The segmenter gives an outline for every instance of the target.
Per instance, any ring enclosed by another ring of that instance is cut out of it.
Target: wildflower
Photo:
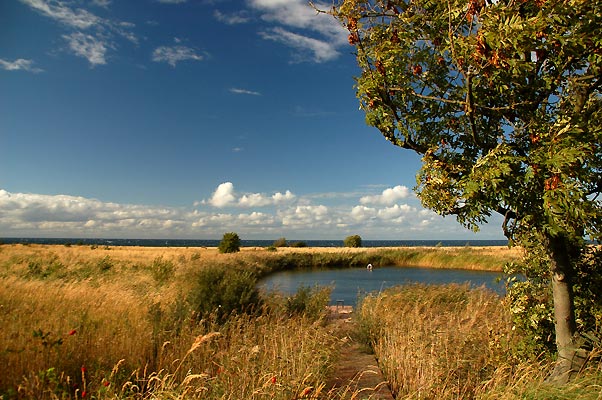
[[[106,387],[108,387],[110,384],[110,382],[106,380],[105,381],[104,379],[102,384]]]
[[[75,329],[71,329],[73,330],[69,331],[68,335],[71,336],[75,335],[77,332],[77,330]]]
[[[81,369],[82,374],[85,374],[87,372],[87,368],[84,366],[82,366]]]
[[[82,391],[81,393],[81,397],[84,398],[86,397],[87,393],[86,391]]]
[[[274,384],[276,383],[276,376],[273,376],[271,379],[271,383]]]

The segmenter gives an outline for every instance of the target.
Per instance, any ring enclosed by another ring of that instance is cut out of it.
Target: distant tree
[[[358,235],[353,235],[346,237],[344,240],[344,246],[346,247],[350,247],[357,248],[362,247],[362,240],[360,236]]]
[[[290,247],[294,247],[298,248],[307,247],[307,243],[303,241],[298,241],[296,242],[292,242],[290,245]]]
[[[218,248],[220,253],[234,253],[240,251],[240,244],[241,244],[239,236],[235,232],[230,232],[224,234]]]
[[[538,269],[537,278],[550,282],[554,308],[554,328],[559,360],[551,378],[564,382],[581,364],[574,304],[574,285],[577,265],[587,257],[585,238],[601,240],[602,207],[599,197],[602,187],[602,2],[586,0],[445,0],[344,0],[331,12],[349,29],[349,43],[355,47],[361,74],[356,80],[357,94],[368,124],[377,128],[391,144],[422,154],[423,167],[418,174],[416,191],[423,205],[443,215],[454,215],[461,224],[476,231],[494,212],[504,217],[502,228],[511,243],[533,251],[540,265],[545,265],[547,270]],[[598,263],[590,273],[601,274]]]
[[[274,248],[275,247],[287,247],[288,245],[287,240],[283,237],[278,239],[273,243]]]

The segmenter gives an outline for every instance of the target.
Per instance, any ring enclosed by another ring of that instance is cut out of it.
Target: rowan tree
[[[361,74],[356,79],[357,94],[368,124],[377,128],[392,144],[422,154],[422,167],[418,173],[416,191],[423,205],[443,215],[454,215],[461,224],[475,231],[496,212],[504,217],[502,229],[512,244],[536,250],[548,270],[553,294],[555,334],[559,360],[554,373],[555,379],[564,379],[580,365],[574,307],[573,284],[576,265],[584,258],[585,239],[600,240],[602,170],[601,143],[602,129],[602,2],[585,0],[345,0],[331,11],[349,29],[349,43],[355,47]]]

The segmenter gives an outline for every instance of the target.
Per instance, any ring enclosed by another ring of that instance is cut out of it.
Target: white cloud
[[[225,14],[217,10],[214,13],[214,17],[219,21],[228,25],[244,24],[250,21],[251,19],[248,14],[245,10],[239,11],[235,13]]]
[[[212,206],[220,208],[230,205],[235,202],[234,189],[234,185],[230,182],[226,182],[219,185],[208,202]]]
[[[117,47],[111,42],[119,36],[133,43],[138,45],[138,37],[131,31],[135,27],[133,23],[102,18],[81,7],[74,7],[71,2],[52,0],[19,0],[40,14],[57,22],[70,32],[61,36],[68,41],[69,49],[77,55],[86,58],[92,66],[106,64],[106,53],[108,48],[113,49]],[[93,0],[91,4],[106,8],[112,0]]]
[[[305,55],[304,53],[296,53],[294,57],[296,61],[306,61],[308,57],[312,59],[315,63],[320,63],[333,60],[340,55],[335,46],[331,43],[294,33],[279,27],[275,27],[268,31],[261,32],[260,34],[263,38],[281,43],[301,51],[306,51],[311,53],[311,57]]]
[[[68,35],[63,35],[63,38],[68,41],[69,48],[73,51],[75,55],[86,58],[91,65],[92,66],[102,65],[106,64],[106,53],[108,44],[101,40],[99,40],[93,36],[79,32]]]
[[[10,71],[16,71],[21,70],[36,73],[43,72],[43,70],[39,68],[33,67],[34,61],[27,59],[17,59],[11,62],[6,60],[0,59],[0,68]]]
[[[228,207],[226,206],[235,207],[251,208],[254,207],[263,207],[273,205],[280,205],[292,202],[296,197],[292,192],[288,190],[284,193],[277,192],[271,196],[259,193],[249,193],[238,196],[234,189],[234,185],[230,182],[225,182],[218,186],[210,199],[195,203],[195,205],[208,204],[219,208]]]
[[[102,19],[82,8],[73,9],[66,6],[63,1],[43,0],[20,0],[42,14],[70,27],[80,29],[87,29],[100,23]]]
[[[332,16],[317,12],[316,9],[321,10],[328,10],[332,8],[332,4],[320,3],[315,3],[316,10],[305,0],[250,0],[251,7],[262,12],[262,18],[266,21],[273,22],[294,28],[301,28],[317,32],[327,37],[338,44],[347,43],[347,31]]]
[[[275,193],[272,197],[274,204],[280,204],[293,201],[296,197],[293,193],[288,190],[283,194],[279,192]]]
[[[289,191],[267,195],[258,193],[237,195],[232,182],[225,182],[217,187],[210,200],[195,205],[196,209],[113,203],[79,196],[12,193],[0,189],[0,232],[7,237],[50,236],[58,237],[197,238],[219,238],[225,232],[233,231],[245,238],[263,237],[274,238],[281,236],[312,239],[343,238],[350,234],[360,234],[363,238],[393,239],[432,239],[461,238],[470,235],[452,218],[444,219],[431,211],[422,209],[419,205],[403,204],[370,207],[360,204],[327,206],[323,204],[313,204],[309,198],[304,197],[298,198]],[[494,219],[481,238],[501,238],[501,218]],[[244,212],[217,212],[209,206],[224,207],[246,207]]]
[[[106,8],[108,8],[111,3],[112,3],[112,0],[93,0],[92,3],[93,4],[99,7]]]
[[[399,200],[407,198],[410,194],[410,190],[405,186],[397,185],[396,187],[390,188],[385,189],[380,195],[373,195],[365,196],[360,198],[360,204],[370,204],[391,205],[395,204]]]
[[[377,211],[375,208],[371,208],[364,206],[359,205],[354,207],[353,207],[351,212],[350,214],[353,219],[358,222],[365,221],[369,219],[373,218],[377,215]]]
[[[156,62],[165,62],[175,68],[177,63],[182,61],[191,60],[199,61],[203,60],[203,56],[197,54],[195,50],[189,47],[181,45],[175,46],[162,46],[157,48],[153,51],[152,60]]]
[[[259,92],[249,90],[245,89],[235,88],[231,88],[228,90],[232,93],[237,94],[250,95],[257,96],[261,96],[261,93]]]
[[[240,198],[238,204],[243,207],[262,207],[267,205],[271,203],[271,201],[269,198],[265,198],[262,194],[258,193],[253,193],[255,194],[244,195]]]
[[[280,25],[259,33],[264,39],[278,42],[295,49],[295,61],[306,61],[310,60],[319,63],[334,60],[340,55],[338,48],[347,45],[347,32],[332,16],[318,12],[305,0],[249,0],[250,7],[260,12],[262,20],[276,25]],[[324,3],[315,3],[316,8],[322,10],[330,9],[332,5]],[[305,54],[310,53],[311,57]]]
[[[321,225],[331,222],[328,211],[328,207],[321,205],[315,206],[311,205],[305,206],[298,206],[293,209],[285,210],[287,211],[281,213],[282,223],[285,226],[302,227],[310,227],[314,228]]]

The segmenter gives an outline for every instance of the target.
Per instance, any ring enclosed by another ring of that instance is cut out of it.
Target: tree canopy
[[[465,226],[475,230],[495,212],[504,216],[503,231],[512,243],[528,247],[537,246],[547,255],[553,283],[555,311],[559,313],[560,295],[572,304],[572,271],[584,248],[584,238],[600,241],[602,212],[599,196],[602,189],[602,96],[602,5],[599,1],[581,0],[344,0],[332,12],[349,29],[349,43],[355,47],[361,74],[357,78],[357,94],[368,124],[375,127],[393,144],[422,154],[423,165],[417,176],[416,191],[423,204],[443,215],[453,215]],[[575,331],[573,305],[556,316],[556,333],[559,350],[573,345],[572,339],[562,339],[561,331],[573,338]],[[558,326],[560,319],[569,320],[566,327]]]

